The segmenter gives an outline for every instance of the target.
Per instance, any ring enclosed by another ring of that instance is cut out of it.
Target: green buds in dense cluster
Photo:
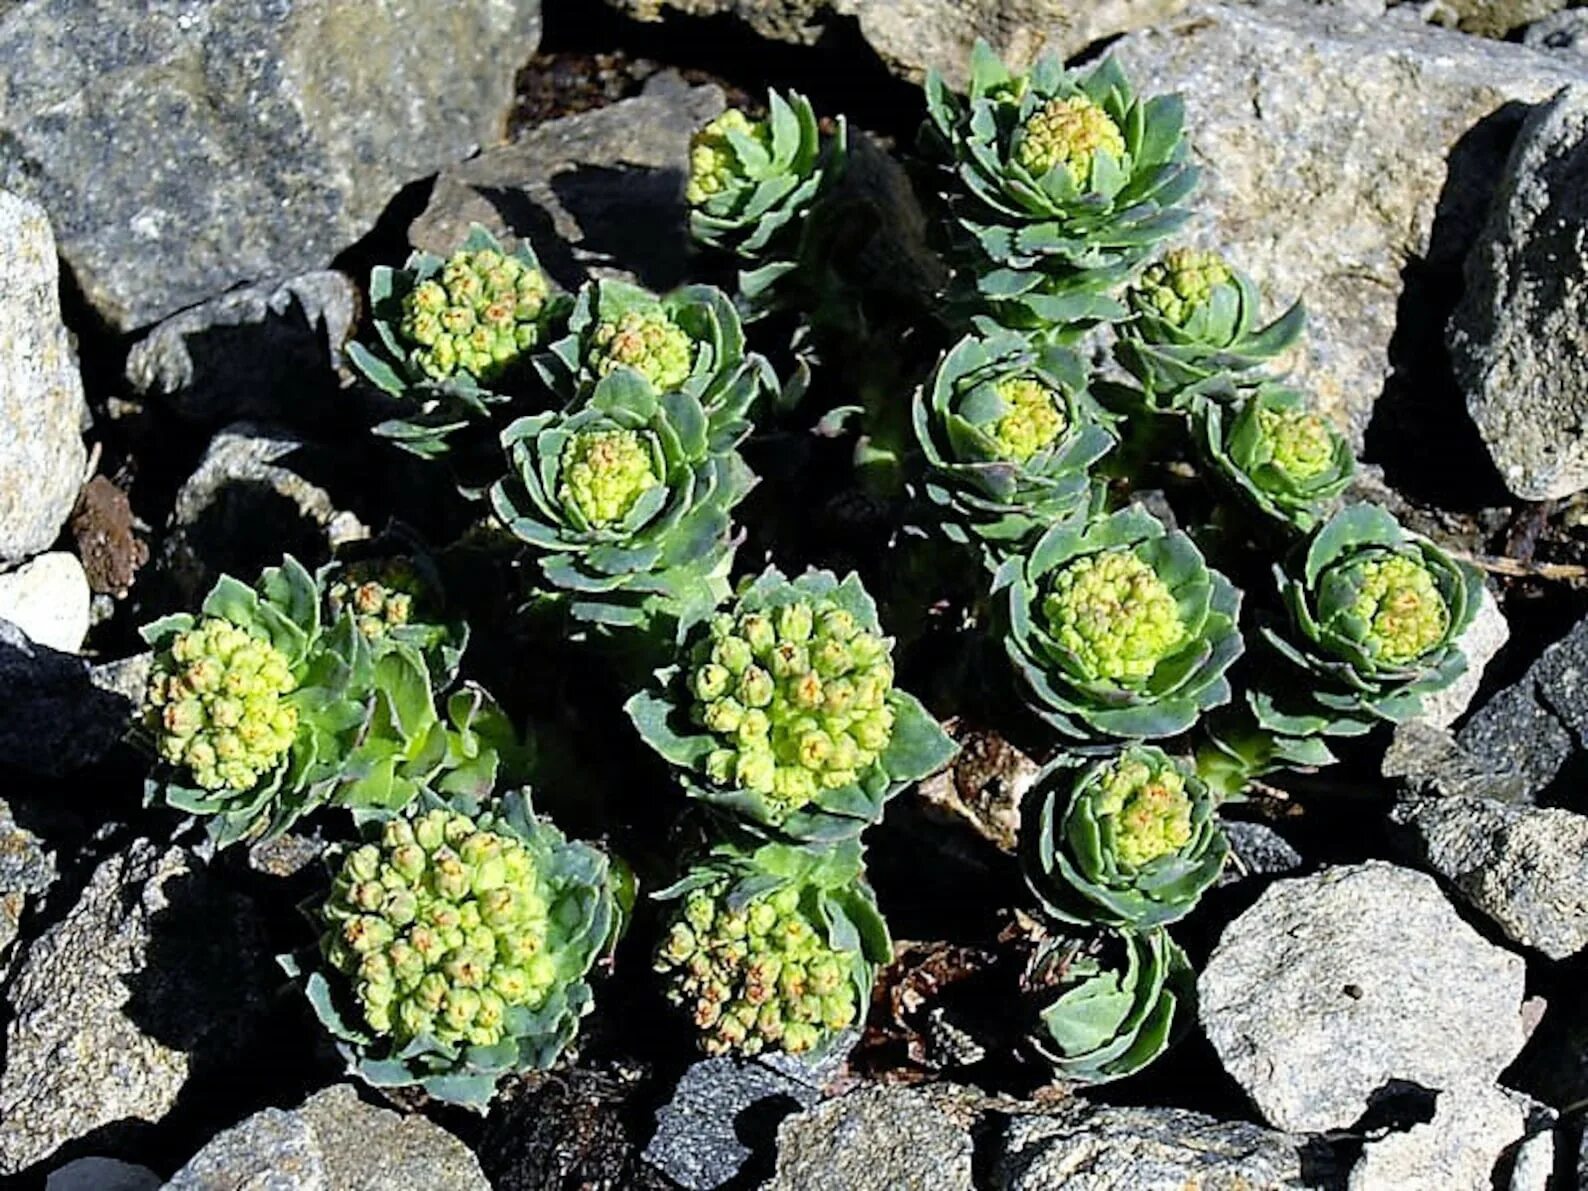
[[[1126,295],[1132,317],[1120,327],[1115,353],[1121,365],[1134,376],[1142,389],[1136,398],[1150,409],[1186,411],[1204,397],[1227,401],[1245,375],[1294,346],[1305,327],[1305,310],[1299,301],[1273,322],[1259,327],[1260,297],[1255,283],[1215,254],[1189,248],[1176,248],[1148,268]]]
[[[1005,644],[1034,712],[1072,741],[1093,742],[1109,738],[1162,738],[1187,730],[1203,711],[1229,701],[1228,668],[1243,650],[1236,624],[1240,596],[1222,575],[1210,570],[1189,537],[1168,530],[1142,507],[1134,505],[1108,516],[1089,520],[1080,515],[1055,525],[1023,556],[1012,557],[998,570],[997,585],[1007,589],[1008,626]]]
[[[596,377],[604,377],[619,367],[631,368],[661,391],[671,391],[681,386],[690,375],[693,345],[689,336],[659,303],[648,306],[636,306],[597,323],[590,335],[586,362]]]
[[[840,582],[829,572],[813,571],[791,582],[773,568],[745,588],[733,608],[695,626],[682,644],[678,662],[657,672],[657,686],[630,699],[628,712],[645,740],[678,769],[687,792],[797,838],[842,838],[879,819],[885,799],[949,761],[954,746],[917,700],[893,686],[892,642],[881,633],[874,604],[854,574]]]
[[[155,661],[145,697],[146,724],[154,734],[157,754],[164,762],[185,768],[197,785],[206,790],[248,790],[279,763],[294,741],[298,722],[298,707],[282,699],[298,686],[287,657],[267,641],[222,619],[208,616],[189,629],[177,633]]]
[[[1066,348],[1036,343],[1014,332],[968,336],[950,349],[913,402],[913,429],[926,461],[925,494],[940,510],[945,532],[956,541],[984,541],[990,565],[1087,503],[1091,489],[1090,466],[1111,449],[1114,439],[1085,390],[1085,370],[1080,358]]]
[[[1110,932],[1087,944],[1058,939],[1046,945],[1033,966],[1032,983],[1045,987],[1037,1027],[1031,1034],[1031,1045],[1052,1064],[1059,1077],[1079,1083],[1102,1083],[1132,1075],[1159,1057],[1187,1027],[1195,992],[1195,976],[1183,952],[1160,927],[1144,932]]]
[[[1357,735],[1382,722],[1399,722],[1420,712],[1423,696],[1445,688],[1467,668],[1458,640],[1474,617],[1482,591],[1482,577],[1426,540],[1402,529],[1389,514],[1373,505],[1359,505],[1344,509],[1317,531],[1290,567],[1276,566],[1275,573],[1290,619],[1288,626],[1265,626],[1262,633],[1280,662],[1271,682],[1248,695],[1262,727],[1284,736]]]
[[[1355,475],[1355,460],[1348,440],[1322,416],[1307,411],[1305,395],[1295,390],[1266,384],[1254,390],[1235,411],[1211,401],[1199,404],[1196,415],[1203,452],[1219,474],[1259,511],[1302,532],[1310,531],[1328,512]]]
[[[1043,57],[1024,75],[1012,73],[983,41],[973,51],[968,95],[957,95],[934,73],[927,75],[927,141],[951,175],[947,197],[960,232],[975,291],[974,304],[1007,326],[1061,329],[1092,320],[1121,318],[1127,312],[1109,296],[1150,250],[1181,227],[1187,214],[1177,206],[1195,187],[1198,173],[1186,163],[1182,104],[1172,96],[1140,101],[1112,57],[1083,73],[1067,72],[1056,56]]]
[[[505,528],[537,551],[540,571],[551,589],[567,593],[575,618],[604,625],[644,627],[658,616],[676,621],[711,609],[725,596],[733,548],[730,515],[755,482],[734,447],[748,425],[713,428],[698,398],[683,390],[660,393],[631,370],[619,369],[599,382],[589,400],[574,412],[548,412],[513,421],[501,436],[511,471],[490,492],[491,505]]]
[[[1153,746],[1132,746],[1116,756],[1078,771],[1063,765],[1051,765],[1039,778],[1029,805],[1035,814],[1022,834],[1027,882],[1051,915],[1064,922],[1145,929],[1175,921],[1189,913],[1220,872],[1229,847],[1214,815],[1214,798],[1195,773]]]
[[[591,1008],[588,973],[622,928],[608,858],[586,845],[568,842],[556,829],[536,819],[523,795],[514,794],[492,814],[471,818],[436,805],[411,818],[393,817],[371,824],[366,842],[343,853],[318,921],[323,932],[317,959],[284,961],[292,972],[311,966],[306,991],[321,1021],[337,1040],[353,1072],[377,1086],[418,1084],[438,1098],[483,1108],[501,1074],[549,1067],[577,1032],[578,1019]]]
[[[332,564],[316,579],[325,592],[325,619],[331,624],[347,613],[377,655],[397,646],[409,646],[423,657],[436,681],[444,685],[454,677],[470,634],[466,622],[442,619],[443,596],[439,577],[425,557],[401,555]]]
[[[861,869],[858,843],[850,841],[822,853],[771,844],[749,853],[724,845],[659,897],[679,900],[656,954],[654,967],[667,980],[667,999],[691,1015],[705,1053],[752,1055],[773,1049],[800,1056],[823,1049],[837,1035],[857,1024],[867,1009],[877,966],[891,959],[891,941]]]
[[[686,190],[692,236],[704,245],[733,254],[753,267],[740,274],[740,291],[754,304],[772,284],[797,267],[807,218],[842,166],[846,149],[846,127],[841,118],[825,150],[815,114],[805,96],[769,91],[767,118],[755,121],[737,109],[729,109],[696,132],[691,141],[690,173]]]
[[[377,342],[370,346],[355,342],[347,346],[348,359],[381,392],[402,402],[398,415],[377,425],[374,432],[425,458],[446,452],[448,437],[507,398],[502,389],[515,369],[542,342],[546,326],[564,303],[553,297],[548,280],[527,243],[510,253],[486,230],[475,224],[461,247],[446,259],[425,252],[411,255],[401,270],[378,265],[370,276],[370,305]]]

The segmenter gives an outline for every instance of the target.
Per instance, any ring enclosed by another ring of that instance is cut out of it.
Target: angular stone
[[[1376,1094],[1395,1082],[1410,1082],[1434,1091],[1493,1081],[1524,1044],[1521,1010],[1526,970],[1520,957],[1490,945],[1460,919],[1430,876],[1375,861],[1277,882],[1227,928],[1199,978],[1199,1016],[1205,1032],[1225,1067],[1270,1125],[1296,1133],[1348,1128],[1365,1113]]]
[[[1303,1176],[1300,1140],[1241,1121],[1222,1121],[1180,1109],[1107,1106],[1076,1099],[1052,1116],[1022,1116],[1011,1119],[1000,1148],[993,1185],[1006,1191],[1177,1191],[1195,1187],[1200,1191],[1287,1191],[1315,1185]]]
[[[116,330],[140,328],[242,282],[293,276],[318,268],[369,230],[399,188],[499,138],[518,69],[537,46],[540,0],[462,0],[449,4],[390,3],[373,6],[353,0],[198,0],[178,6],[106,5],[93,0],[28,0],[0,8],[0,61],[6,62],[6,104],[0,111],[0,183],[42,202],[55,225],[62,252],[88,300]]]
[[[778,1129],[777,1171],[764,1191],[800,1191],[815,1187],[841,1187],[849,1191],[896,1191],[900,1188],[930,1188],[934,1191],[971,1191],[972,1142],[968,1129],[928,1094],[907,1087],[883,1085],[861,1088],[786,1119]]]
[[[1440,1092],[1432,1120],[1368,1143],[1350,1175],[1347,1191],[1376,1191],[1397,1187],[1490,1188],[1494,1167],[1503,1151],[1524,1136],[1526,1112],[1516,1097],[1495,1086],[1474,1085]]]
[[[232,291],[164,320],[128,352],[126,381],[142,396],[158,395],[179,414],[191,420],[213,424],[248,418],[280,419],[296,424],[322,424],[339,405],[341,353],[357,322],[360,300],[357,287],[344,273],[319,270],[279,284],[261,284]]]
[[[1231,849],[1231,859],[1219,876],[1218,882],[1220,886],[1236,883],[1253,876],[1270,877],[1292,872],[1304,866],[1303,858],[1281,834],[1263,823],[1244,821],[1225,821],[1223,827]]]
[[[1406,269],[1413,261],[1428,283],[1456,290],[1461,262],[1484,220],[1490,195],[1518,124],[1517,105],[1541,102],[1566,83],[1588,79],[1588,73],[1563,59],[1425,26],[1410,15],[1362,16],[1329,6],[1280,4],[1253,8],[1210,6],[1126,37],[1112,48],[1121,65],[1149,91],[1182,93],[1195,160],[1206,169],[1191,237],[1215,245],[1257,280],[1272,311],[1305,298],[1311,327],[1292,376],[1359,446],[1390,368],[1389,345],[1397,330]]]
[[[8,804],[0,798],[0,980],[9,969],[8,949],[18,934],[20,919],[29,898],[36,898],[47,890],[56,878],[55,857],[44,849],[32,833],[16,824]]]
[[[88,632],[91,595],[86,574],[76,556],[65,552],[51,552],[36,557],[15,570],[0,574],[0,616],[22,630],[35,643],[63,653],[78,653]]]
[[[102,1157],[86,1157],[77,1159],[50,1173],[46,1182],[45,1191],[158,1191],[164,1181],[148,1168]]]
[[[1562,498],[1588,486],[1588,328],[1581,315],[1588,298],[1588,81],[1586,77],[1531,113],[1519,133],[1482,236],[1467,259],[1465,292],[1448,328],[1451,359],[1471,414],[1507,487],[1525,501]]]
[[[35,203],[0,189],[0,379],[0,518],[0,562],[28,557],[50,547],[70,513],[83,480],[86,457],[81,431],[86,412],[81,380],[61,314],[56,245],[45,210]],[[5,160],[5,138],[0,131],[0,163]],[[0,36],[0,61],[8,62]],[[0,164],[0,186],[5,185],[5,170]]]
[[[1467,661],[1467,667],[1463,674],[1443,690],[1424,696],[1422,713],[1416,718],[1426,723],[1443,728],[1448,727],[1465,713],[1478,691],[1485,668],[1510,638],[1510,626],[1492,593],[1486,586],[1472,622],[1457,641]]]

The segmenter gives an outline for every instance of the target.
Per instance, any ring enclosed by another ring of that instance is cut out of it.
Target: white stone
[[[89,629],[91,593],[85,571],[76,556],[65,552],[52,552],[41,555],[13,571],[0,575],[0,618],[17,626],[35,643],[65,653],[78,653]]]

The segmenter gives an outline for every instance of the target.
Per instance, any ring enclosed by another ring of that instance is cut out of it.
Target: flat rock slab
[[[971,1191],[972,1141],[967,1127],[928,1093],[899,1086],[865,1087],[786,1119],[779,1128],[777,1170],[764,1191],[803,1191],[818,1187],[843,1188],[847,1191]]]
[[[1199,1020],[1225,1067],[1269,1124],[1289,1132],[1318,1132],[1348,1128],[1366,1113],[1374,1096],[1395,1082],[1409,1082],[1433,1091],[1493,1082],[1524,1045],[1521,1006],[1526,972],[1521,957],[1489,944],[1461,919],[1431,876],[1376,861],[1278,881],[1227,928],[1199,978]]]

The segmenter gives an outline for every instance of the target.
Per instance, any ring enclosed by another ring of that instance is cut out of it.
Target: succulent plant
[[[1192,911],[1203,891],[1219,877],[1229,846],[1214,814],[1215,799],[1196,773],[1153,746],[1130,746],[1115,756],[1076,770],[1068,757],[1048,767],[1038,778],[1029,801],[1030,821],[1022,832],[1027,882],[1052,917],[1068,923],[1105,925],[1142,930],[1176,921]]]
[[[399,555],[332,564],[316,578],[325,595],[325,619],[335,622],[346,609],[376,654],[395,644],[407,645],[423,655],[435,681],[444,686],[455,676],[470,634],[466,621],[442,619],[441,583],[428,561],[419,556]]]
[[[885,800],[910,783],[935,772],[951,759],[955,746],[919,702],[893,685],[892,641],[882,636],[874,602],[853,573],[840,582],[830,571],[811,571],[793,581],[771,567],[742,590],[733,608],[692,627],[681,640],[677,663],[658,671],[653,686],[630,699],[626,709],[644,740],[675,768],[686,793],[795,839],[835,839],[854,835],[880,818]]]
[[[1032,982],[1061,991],[1041,1009],[1030,1042],[1062,1078],[1078,1083],[1099,1084],[1136,1074],[1162,1054],[1184,1030],[1190,1019],[1195,996],[1195,977],[1183,952],[1160,927],[1144,932],[1110,932],[1092,941],[1051,940],[1033,964]]]
[[[322,1024],[335,1038],[352,1072],[374,1086],[419,1085],[436,1098],[483,1109],[502,1073],[548,1068],[572,1040],[593,999],[588,975],[622,930],[611,861],[589,845],[568,841],[553,826],[535,817],[525,795],[507,795],[492,812],[472,818],[438,805],[409,817],[389,816],[366,826],[366,842],[337,854],[331,890],[316,915],[322,935],[317,956],[283,960],[293,975],[306,974],[306,992]]]
[[[1107,294],[1124,280],[1149,251],[1181,227],[1187,214],[1176,205],[1194,190],[1198,172],[1186,163],[1182,104],[1176,96],[1139,101],[1120,67],[1111,56],[1084,73],[1067,72],[1055,55],[1044,56],[1025,74],[1013,74],[983,41],[976,42],[967,96],[955,95],[935,73],[928,74],[926,139],[953,174],[949,199],[953,215],[979,258],[971,263],[980,304],[1006,326],[1057,328],[1087,320],[1121,318],[1126,311]]]
[[[820,852],[773,843],[748,851],[732,844],[721,845],[675,885],[655,895],[678,903],[655,954],[655,969],[667,979],[667,999],[691,1014],[705,1053],[754,1055],[771,1049],[797,1055],[819,1052],[865,1016],[878,966],[892,959],[891,940],[863,874],[859,841],[848,840]]]
[[[183,613],[157,620],[142,631],[156,652],[140,724],[161,764],[146,784],[146,800],[209,818],[210,835],[222,846],[247,838],[276,835],[319,805],[334,805],[360,811],[401,807],[425,789],[474,798],[494,784],[504,757],[516,761],[521,754],[511,725],[485,692],[468,684],[449,695],[444,711],[437,711],[435,690],[425,661],[415,648],[394,640],[376,652],[350,607],[328,625],[321,621],[322,591],[308,572],[290,556],[279,568],[267,568],[255,588],[224,575],[205,600],[200,618]]]
[[[1254,509],[1303,533],[1313,529],[1342,495],[1355,473],[1355,459],[1348,440],[1322,416],[1308,411],[1304,393],[1267,383],[1255,389],[1238,409],[1230,410],[1215,402],[1201,402],[1195,414],[1203,453],[1218,472]]]
[[[733,253],[753,267],[740,274],[739,291],[753,304],[777,281],[797,267],[804,223],[816,201],[842,166],[846,150],[846,124],[840,119],[825,151],[815,114],[805,96],[791,92],[787,97],[769,90],[767,118],[754,120],[732,107],[699,129],[690,140],[690,176],[686,189],[693,238],[715,249]]]
[[[1270,680],[1247,694],[1262,728],[1286,737],[1365,734],[1378,724],[1399,722],[1420,713],[1423,697],[1447,687],[1467,669],[1459,639],[1474,617],[1482,592],[1482,576],[1427,540],[1402,528],[1387,512],[1370,504],[1344,508],[1318,529],[1288,565],[1275,565],[1275,576],[1290,619],[1287,625],[1263,625],[1262,635],[1279,665]]]
[[[1292,347],[1305,328],[1306,313],[1300,300],[1267,325],[1258,326],[1261,304],[1256,284],[1214,253],[1184,247],[1173,249],[1147,268],[1126,294],[1132,317],[1120,326],[1115,352],[1120,363],[1141,385],[1141,399],[1150,409],[1187,410],[1202,397],[1227,400],[1236,380]]]
[[[546,326],[561,303],[553,297],[548,280],[527,243],[510,253],[486,230],[474,224],[462,246],[446,260],[429,253],[414,253],[400,271],[377,265],[370,279],[370,306],[378,343],[372,349],[356,342],[348,344],[348,358],[373,385],[405,406],[401,415],[376,425],[374,432],[425,458],[447,451],[447,437],[507,398],[502,385],[543,341]]]
[[[1070,742],[1094,744],[1107,739],[1150,739],[1176,735],[1190,728],[1202,712],[1228,702],[1232,693],[1225,673],[1244,648],[1237,627],[1240,595],[1222,575],[1210,569],[1186,534],[1168,530],[1141,506],[1133,505],[1105,517],[1075,516],[1052,526],[1025,556],[1014,556],[1001,565],[994,584],[1006,589],[1008,621],[1004,642],[1032,710]]]
[[[492,506],[504,527],[538,552],[540,571],[551,588],[567,593],[576,619],[612,626],[644,627],[660,616],[683,620],[712,608],[729,593],[726,576],[734,548],[730,515],[755,481],[734,448],[737,439],[715,435],[699,399],[686,390],[659,391],[626,368],[602,378],[587,402],[574,412],[552,412],[518,419],[501,436],[511,470],[489,493]]]
[[[940,510],[944,528],[953,540],[985,542],[987,559],[992,565],[1055,522],[1087,504],[1092,487],[1088,469],[1114,445],[1113,434],[1100,423],[1101,414],[1085,391],[1085,366],[1072,350],[1033,341],[1016,333],[998,331],[967,336],[948,351],[925,386],[915,393],[912,424],[926,462],[925,493]]]
[[[776,378],[764,357],[746,351],[741,319],[731,300],[714,286],[689,285],[659,297],[635,285],[609,280],[588,282],[576,295],[564,333],[535,361],[544,381],[562,397],[569,411],[576,411],[603,380],[620,373],[634,376],[659,394],[681,392],[695,399],[709,416],[714,437],[736,440],[744,434],[746,413],[762,394],[776,388]]]

